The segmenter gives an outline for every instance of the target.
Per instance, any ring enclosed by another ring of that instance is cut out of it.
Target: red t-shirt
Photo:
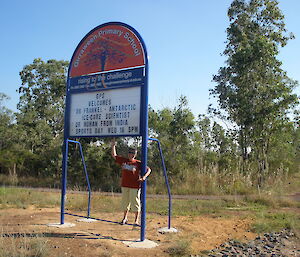
[[[139,181],[139,177],[141,169],[141,161],[135,159],[131,161],[127,158],[119,156],[116,156],[116,164],[117,162],[120,166],[121,164],[122,172],[122,176],[121,185],[122,187],[135,188],[137,189],[140,188],[141,184]],[[137,170],[133,171],[133,169],[134,168]]]

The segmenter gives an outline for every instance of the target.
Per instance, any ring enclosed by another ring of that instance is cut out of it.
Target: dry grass
[[[29,189],[25,189],[13,188],[0,187],[0,208],[6,208],[12,206],[19,208],[27,208],[29,204],[30,205],[34,205],[38,207],[49,207],[56,206],[60,204],[60,198],[59,194],[56,194],[44,192],[38,192],[38,193]]]
[[[173,245],[169,247],[166,251],[170,256],[174,257],[178,257],[191,256],[191,245],[190,241],[183,239],[181,240],[177,240],[177,241],[173,243]]]
[[[300,186],[300,173],[297,173],[290,175],[281,170],[271,173],[265,177],[264,184],[261,188],[258,188],[257,183],[258,179],[258,175],[256,171],[250,171],[244,174],[239,171],[232,172],[226,171],[221,171],[213,167],[208,171],[184,170],[179,178],[170,179],[172,194],[189,195],[250,195],[254,194],[267,193],[275,195],[282,195],[299,190]],[[164,179],[162,176],[158,177],[155,173],[155,176],[149,178],[149,185],[147,189],[149,193],[156,194],[166,194],[166,187]]]
[[[0,236],[0,256],[3,257],[45,257],[50,256],[49,253],[50,248],[49,248],[47,240],[45,238],[34,235],[29,235],[25,233],[17,234],[12,234],[2,233]]]

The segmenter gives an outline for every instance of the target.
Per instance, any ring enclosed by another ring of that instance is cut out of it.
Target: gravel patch
[[[300,249],[299,240],[292,231],[288,230],[282,230],[281,232],[267,233],[257,237],[253,240],[246,243],[243,243],[235,240],[231,240],[221,245],[217,248],[212,250],[208,253],[208,256],[213,257],[227,257],[231,256],[242,257],[251,256],[268,257],[272,257],[295,256],[300,257]]]

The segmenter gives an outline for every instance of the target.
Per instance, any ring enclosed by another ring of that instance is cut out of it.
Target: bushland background
[[[149,135],[160,140],[162,146],[169,178],[174,193],[181,194],[246,194],[261,190],[286,192],[292,188],[286,183],[291,177],[299,179],[300,152],[299,99],[294,90],[298,86],[298,82],[287,76],[278,57],[279,51],[295,36],[286,30],[284,18],[277,1],[240,1],[234,0],[228,10],[229,25],[227,29],[227,39],[223,55],[227,58],[224,66],[219,69],[212,78],[216,86],[210,90],[211,96],[217,100],[216,106],[209,105],[207,113],[196,115],[190,111],[187,96],[180,96],[175,107],[155,110],[149,105]],[[44,60],[36,58],[19,72],[22,83],[19,87],[19,97],[18,110],[15,114],[4,105],[9,97],[0,92],[0,184],[7,185],[46,187],[60,187],[61,175],[65,91],[68,61],[60,60]],[[110,157],[110,139],[87,138],[79,140],[83,146],[87,166],[93,190],[118,192],[120,175],[119,169]],[[149,180],[149,191],[155,193],[163,193],[165,189],[158,149],[155,144],[149,142],[148,164],[153,171]],[[68,187],[86,189],[86,184],[79,153],[76,145],[71,145],[69,157]],[[126,155],[127,145],[133,144],[140,147],[140,138],[118,138],[118,153]]]
[[[285,229],[294,231],[299,237],[300,139],[300,126],[299,98],[295,92],[298,82],[287,76],[278,57],[279,51],[295,36],[286,30],[284,18],[276,0],[233,0],[228,12],[229,23],[225,48],[223,54],[226,58],[224,66],[219,69],[212,78],[216,86],[209,91],[216,103],[209,105],[207,113],[193,114],[189,107],[188,98],[183,95],[178,98],[176,106],[156,109],[149,106],[149,136],[159,139],[162,146],[172,194],[205,194],[211,196],[199,197],[186,196],[173,201],[173,225],[182,232],[175,235],[158,235],[157,228],[166,224],[168,200],[156,195],[148,200],[148,234],[150,239],[161,242],[161,247],[148,251],[134,252],[122,245],[121,240],[138,237],[138,232],[123,226],[98,222],[95,226],[79,224],[73,229],[59,232],[55,229],[44,227],[49,221],[56,222],[59,216],[60,191],[41,192],[31,189],[10,188],[6,186],[19,186],[59,188],[61,183],[64,106],[68,61],[35,59],[20,71],[18,112],[13,112],[4,105],[9,97],[0,91],[0,215],[2,230],[0,237],[0,256],[124,256],[124,251],[130,256],[190,256],[196,254],[204,255],[209,250],[231,239],[252,240],[257,234]],[[110,138],[80,138],[93,191],[120,192],[120,169],[115,164],[110,154]],[[119,195],[113,194],[94,194],[92,201],[92,215],[114,221],[123,214],[119,210]],[[148,165],[153,169],[148,181],[148,193],[162,194],[166,193],[158,149],[154,142],[149,142],[148,155]],[[71,144],[69,154],[68,187],[72,189],[87,190],[78,147]],[[87,200],[83,194],[69,194],[67,204],[68,211],[85,215]],[[128,145],[140,146],[141,138],[117,138],[118,154],[126,155]],[[278,244],[282,251],[290,250],[293,255],[300,241],[292,238],[284,238],[284,244]],[[75,217],[68,217],[71,221],[76,222]],[[259,250],[266,251],[267,244]]]
[[[258,190],[287,190],[285,183],[290,177],[299,175],[300,155],[299,151],[300,143],[300,137],[299,118],[286,115],[279,127],[266,135],[245,135],[244,140],[250,140],[249,145],[241,147],[241,131],[227,122],[218,122],[209,114],[194,115],[189,108],[186,96],[181,96],[178,100],[178,104],[173,108],[166,108],[155,110],[149,106],[149,135],[160,140],[162,147],[168,174],[173,192],[177,194],[242,194],[253,193]],[[0,184],[5,185],[10,185],[59,188],[61,181],[65,81],[68,62],[64,61],[35,59],[32,64],[25,67],[20,73],[23,81],[20,92],[19,112],[13,113],[5,107],[5,95],[1,93],[0,100],[1,105],[0,122]],[[120,192],[120,170],[110,155],[110,138],[101,139],[97,138],[83,138],[78,140],[82,143],[88,172],[93,190]],[[160,158],[156,143],[149,141],[148,156],[148,164],[153,170],[148,182],[150,193],[165,193],[165,187]],[[86,189],[86,183],[78,147],[70,143],[68,178],[68,187],[78,189]],[[135,145],[140,148],[141,138],[117,138],[117,149],[119,154],[127,155],[127,145]],[[266,140],[267,147],[262,159],[259,153],[260,149],[251,143],[261,140]]]

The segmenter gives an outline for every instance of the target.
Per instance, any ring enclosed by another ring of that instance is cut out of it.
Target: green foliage
[[[19,133],[18,143],[22,146],[26,155],[26,162],[23,166],[21,175],[30,174],[34,174],[37,176],[48,176],[51,174],[58,176],[60,174],[61,160],[61,149],[63,130],[63,118],[66,78],[68,62],[52,60],[45,62],[40,59],[35,59],[32,64],[26,65],[20,73],[22,84],[19,89],[20,99],[18,106],[19,112],[17,115],[17,129]]]
[[[116,165],[110,154],[111,150],[107,144],[101,143],[99,141],[95,144],[91,144],[87,146],[86,153],[87,158],[86,162],[89,169],[90,180],[92,181],[92,185],[95,189],[108,192],[115,192],[120,191],[120,166]]]
[[[290,175],[297,174],[300,166],[299,149],[300,145],[299,112],[295,112],[293,122],[289,113],[298,103],[296,95],[292,92],[297,83],[291,80],[281,68],[281,64],[276,57],[280,47],[285,45],[292,36],[286,36],[285,25],[276,1],[258,0],[254,1],[234,0],[228,11],[230,22],[227,32],[228,40],[224,54],[228,57],[226,67],[222,67],[214,78],[218,85],[210,92],[219,99],[220,108],[213,110],[215,114],[223,115],[224,110],[231,125],[226,128],[215,121],[215,117],[204,115],[194,116],[189,107],[186,96],[179,97],[176,107],[157,110],[149,107],[149,135],[160,140],[167,170],[173,193],[186,194],[250,194],[256,190],[263,171],[265,183],[264,189],[283,188]],[[64,61],[35,59],[32,64],[26,65],[20,73],[22,84],[19,88],[20,98],[18,106],[19,112],[15,114],[3,106],[7,96],[0,93],[0,180],[2,184],[49,186],[57,187],[60,183],[62,157],[63,121],[66,75],[68,62]],[[119,192],[120,188],[120,169],[111,157],[109,139],[80,138],[82,145],[91,184],[93,190]],[[156,142],[150,142],[148,149],[148,165],[153,171],[149,179],[149,191],[153,193],[166,193],[160,157]],[[86,190],[86,181],[77,144],[70,144],[68,171],[68,186]],[[140,138],[118,138],[118,153],[124,155],[129,144],[134,144],[140,147]]]
[[[45,121],[47,125],[51,128],[52,135],[55,136],[61,132],[63,128],[63,119],[64,101],[66,82],[66,76],[68,65],[68,61],[63,61],[49,60],[45,62],[40,59],[34,59],[33,63],[29,65],[26,65],[20,73],[22,84],[19,89],[19,93],[21,94],[18,108],[21,112],[19,119],[22,119],[23,123],[29,126],[35,126],[34,122]]]
[[[4,101],[9,99],[9,97],[2,93],[0,93],[0,172],[8,172],[11,177],[16,177],[16,165],[21,164],[23,160],[24,154],[22,147],[18,143],[18,132],[17,127],[15,123],[15,116],[11,110],[7,109],[4,105]]]
[[[281,137],[281,133],[289,124],[288,112],[298,104],[298,96],[292,92],[298,83],[290,79],[281,67],[282,63],[276,58],[279,52],[279,47],[285,46],[289,39],[293,39],[293,35],[286,35],[284,18],[276,0],[234,0],[229,8],[228,13],[230,24],[227,30],[227,44],[224,53],[227,57],[226,66],[220,68],[218,74],[212,78],[218,84],[210,93],[219,99],[219,110],[214,110],[216,114],[224,111],[230,121],[236,125],[239,147],[244,160],[252,159],[256,161],[258,169],[262,175],[268,172],[270,163],[269,154],[272,148],[281,140],[281,144],[286,141]]]
[[[179,104],[172,110],[165,108],[157,112],[150,107],[149,114],[149,124],[150,136],[159,139],[163,148],[166,165],[168,167],[168,171],[171,177],[178,176],[182,177],[188,168],[195,163],[195,157],[194,153],[196,147],[193,143],[195,127],[195,123],[194,116],[188,106],[187,97],[181,96],[179,100]],[[159,153],[155,141],[150,145],[149,154],[150,166],[156,170],[160,170],[161,168]]]

